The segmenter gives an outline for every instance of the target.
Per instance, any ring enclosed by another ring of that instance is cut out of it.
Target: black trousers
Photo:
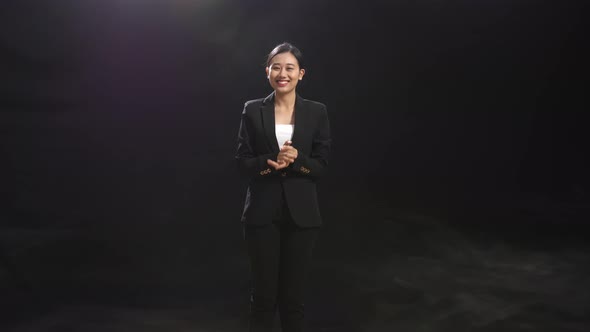
[[[283,332],[303,332],[305,279],[311,259],[313,249],[319,233],[319,227],[309,228],[303,228],[296,225],[292,219],[283,198],[281,210],[276,212],[273,224],[258,226],[245,226],[245,236],[251,268],[251,283],[250,313],[249,332],[272,331],[275,314],[278,309]]]

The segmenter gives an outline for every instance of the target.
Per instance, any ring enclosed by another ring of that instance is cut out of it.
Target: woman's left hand
[[[276,162],[272,160],[267,160],[267,164],[276,169],[274,170],[279,170],[289,166],[292,162],[293,163],[298,156],[298,150],[291,145],[292,141],[286,141],[282,147],[277,157],[277,161]]]

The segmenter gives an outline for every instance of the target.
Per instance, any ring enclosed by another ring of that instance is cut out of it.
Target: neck
[[[275,106],[289,108],[293,108],[295,103],[296,98],[296,94],[295,91],[292,91],[286,94],[279,94],[275,92]]]

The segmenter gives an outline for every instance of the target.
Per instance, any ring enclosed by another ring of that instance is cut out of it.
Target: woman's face
[[[269,65],[266,69],[267,76],[270,84],[277,93],[284,94],[294,91],[299,80],[303,78],[305,70],[300,68],[297,60],[293,54],[289,52],[284,52],[273,57]]]

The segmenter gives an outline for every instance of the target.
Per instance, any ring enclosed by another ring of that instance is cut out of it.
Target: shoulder
[[[246,114],[250,113],[253,111],[260,108],[261,107],[264,100],[264,98],[258,98],[260,99],[256,99],[250,100],[245,102],[243,112],[241,113]]]
[[[303,98],[300,99],[303,105],[308,108],[311,109],[325,110],[326,109],[326,105],[323,103],[316,101]]]
[[[319,119],[323,119],[328,117],[328,113],[327,108],[325,104],[320,102],[302,98],[299,101],[302,106],[302,108],[306,110],[306,113],[310,115],[313,118]]]
[[[258,98],[260,99],[255,99],[246,101],[244,105],[244,108],[251,108],[260,107],[262,104],[265,98]]]

